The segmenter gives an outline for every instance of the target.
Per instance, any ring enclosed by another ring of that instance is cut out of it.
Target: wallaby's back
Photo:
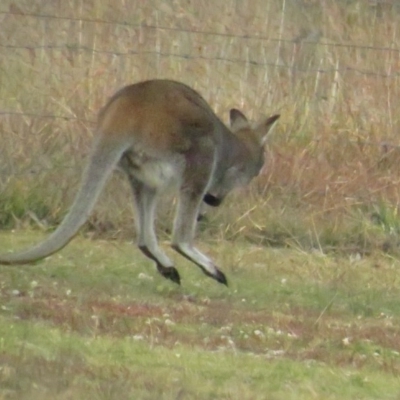
[[[98,124],[99,131],[103,135],[112,137],[116,135],[126,134],[135,136],[135,146],[141,146],[152,152],[185,152],[191,147],[191,135],[214,135],[227,129],[207,103],[196,91],[181,83],[168,80],[152,80],[124,87],[114,95],[100,112]],[[212,139],[217,141],[217,137]]]

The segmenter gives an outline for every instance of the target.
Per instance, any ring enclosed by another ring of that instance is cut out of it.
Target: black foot
[[[223,273],[219,270],[217,270],[217,274],[216,276],[212,276],[216,281],[227,286],[228,286],[227,278],[226,277],[224,273]]]
[[[226,277],[224,273],[217,269],[216,275],[209,273],[207,270],[200,266],[200,267],[205,274],[218,282],[227,286],[228,286],[227,278]]]
[[[203,201],[210,206],[215,207],[219,206],[222,202],[222,200],[208,193],[206,193],[203,198]]]
[[[180,276],[176,268],[175,267],[171,267],[165,268],[167,267],[161,267],[163,268],[158,268],[158,270],[162,276],[180,285]]]
[[[157,258],[156,259],[146,246],[142,245],[143,246],[139,246],[139,248],[143,253],[145,255],[156,263],[157,267],[157,269],[162,276],[180,285],[180,276],[177,270],[173,267],[165,267],[160,264]]]

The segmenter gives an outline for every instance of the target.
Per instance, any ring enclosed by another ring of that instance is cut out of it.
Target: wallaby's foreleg
[[[155,213],[157,201],[157,194],[156,190],[145,185],[139,181],[131,177],[129,177],[135,200],[136,216],[136,226],[138,238],[138,246],[142,253],[155,262],[159,273],[166,278],[180,285],[180,277],[178,272],[174,266],[172,261],[168,258],[158,245],[154,227]]]

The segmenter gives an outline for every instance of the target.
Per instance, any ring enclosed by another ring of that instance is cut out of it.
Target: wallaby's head
[[[259,174],[264,164],[264,148],[268,134],[274,124],[281,115],[274,115],[266,119],[253,128],[250,123],[243,113],[236,109],[230,109],[230,119],[231,131],[239,140],[237,148],[227,149],[231,154],[233,162],[222,173],[219,171],[217,180],[212,185],[204,197],[204,201],[211,206],[218,206],[229,192],[236,187],[241,187],[246,185],[255,177]]]

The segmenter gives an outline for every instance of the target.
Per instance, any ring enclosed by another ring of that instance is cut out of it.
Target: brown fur
[[[126,172],[135,199],[138,246],[145,255],[154,261],[159,272],[165,277],[179,284],[180,277],[172,262],[158,246],[154,230],[155,209],[162,190],[172,185],[178,188],[179,198],[172,236],[172,248],[196,264],[208,275],[222,283],[228,283],[225,276],[212,261],[193,246],[196,222],[202,200],[217,207],[234,187],[245,185],[258,174],[263,165],[265,137],[279,116],[270,117],[253,129],[240,111],[233,109],[230,114],[231,130],[225,126],[202,97],[195,91],[182,83],[166,80],[151,80],[124,87],[113,96],[99,113],[95,143],[80,188],[69,212],[59,227],[42,243],[19,253],[4,254],[0,256],[0,264],[26,264],[48,256],[66,245],[86,221],[108,177],[117,164]]]

